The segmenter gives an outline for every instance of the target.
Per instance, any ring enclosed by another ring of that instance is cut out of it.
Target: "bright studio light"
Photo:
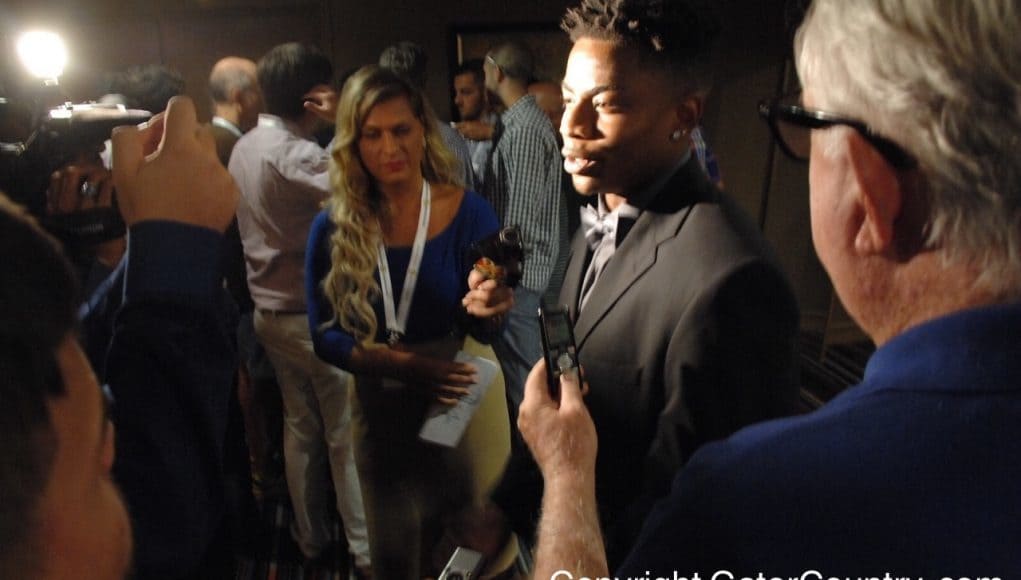
[[[17,41],[17,52],[22,62],[32,75],[45,80],[55,80],[61,75],[67,60],[67,50],[62,40],[56,33],[41,31],[25,32]]]

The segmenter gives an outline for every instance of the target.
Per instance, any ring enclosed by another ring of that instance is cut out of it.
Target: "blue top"
[[[426,242],[417,284],[413,296],[404,342],[416,343],[448,335],[453,330],[463,310],[461,300],[467,291],[467,277],[473,265],[468,259],[468,251],[471,244],[495,232],[500,226],[491,204],[475,193],[467,191],[455,217],[445,229]],[[325,209],[313,221],[307,248],[305,273],[309,323],[315,351],[320,358],[345,369],[355,342],[354,338],[337,324],[322,331],[321,324],[333,318],[333,309],[322,292],[320,284],[331,268],[330,239],[335,227]],[[388,247],[386,251],[394,295],[398,301],[402,292],[407,268],[411,254],[411,247]],[[385,342],[386,326],[381,298],[373,304],[377,320],[377,341]]]
[[[704,446],[678,475],[672,493],[650,514],[638,543],[617,575],[668,576],[671,570],[706,573],[718,569],[772,577],[818,570],[824,575],[810,578],[892,576],[1021,578],[1021,340],[1021,303],[962,311],[924,323],[887,342],[869,361],[863,381],[812,414],[754,425],[723,441]]]

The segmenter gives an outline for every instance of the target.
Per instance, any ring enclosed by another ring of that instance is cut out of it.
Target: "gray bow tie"
[[[615,246],[620,242],[634,223],[635,218],[621,215],[617,212],[612,212],[600,217],[598,209],[589,205],[585,205],[580,208],[581,224],[584,230],[587,243],[594,252],[602,240],[607,235],[613,236]]]

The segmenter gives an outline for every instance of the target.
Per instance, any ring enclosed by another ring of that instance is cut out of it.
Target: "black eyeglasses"
[[[910,169],[917,164],[916,159],[896,143],[879,135],[870,127],[862,122],[821,111],[806,109],[800,106],[791,104],[783,104],[780,99],[759,102],[758,108],[760,116],[767,121],[775,139],[785,153],[793,159],[805,162],[809,160],[811,148],[811,129],[823,129],[838,125],[845,125],[855,129],[896,169]]]

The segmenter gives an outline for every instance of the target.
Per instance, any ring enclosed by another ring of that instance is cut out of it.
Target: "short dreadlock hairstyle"
[[[712,49],[720,30],[720,23],[715,13],[704,0],[582,0],[579,6],[567,10],[560,27],[569,34],[573,43],[584,37],[608,42],[637,51],[641,61],[666,74],[670,78],[679,81],[685,92],[707,92],[711,86]]]

